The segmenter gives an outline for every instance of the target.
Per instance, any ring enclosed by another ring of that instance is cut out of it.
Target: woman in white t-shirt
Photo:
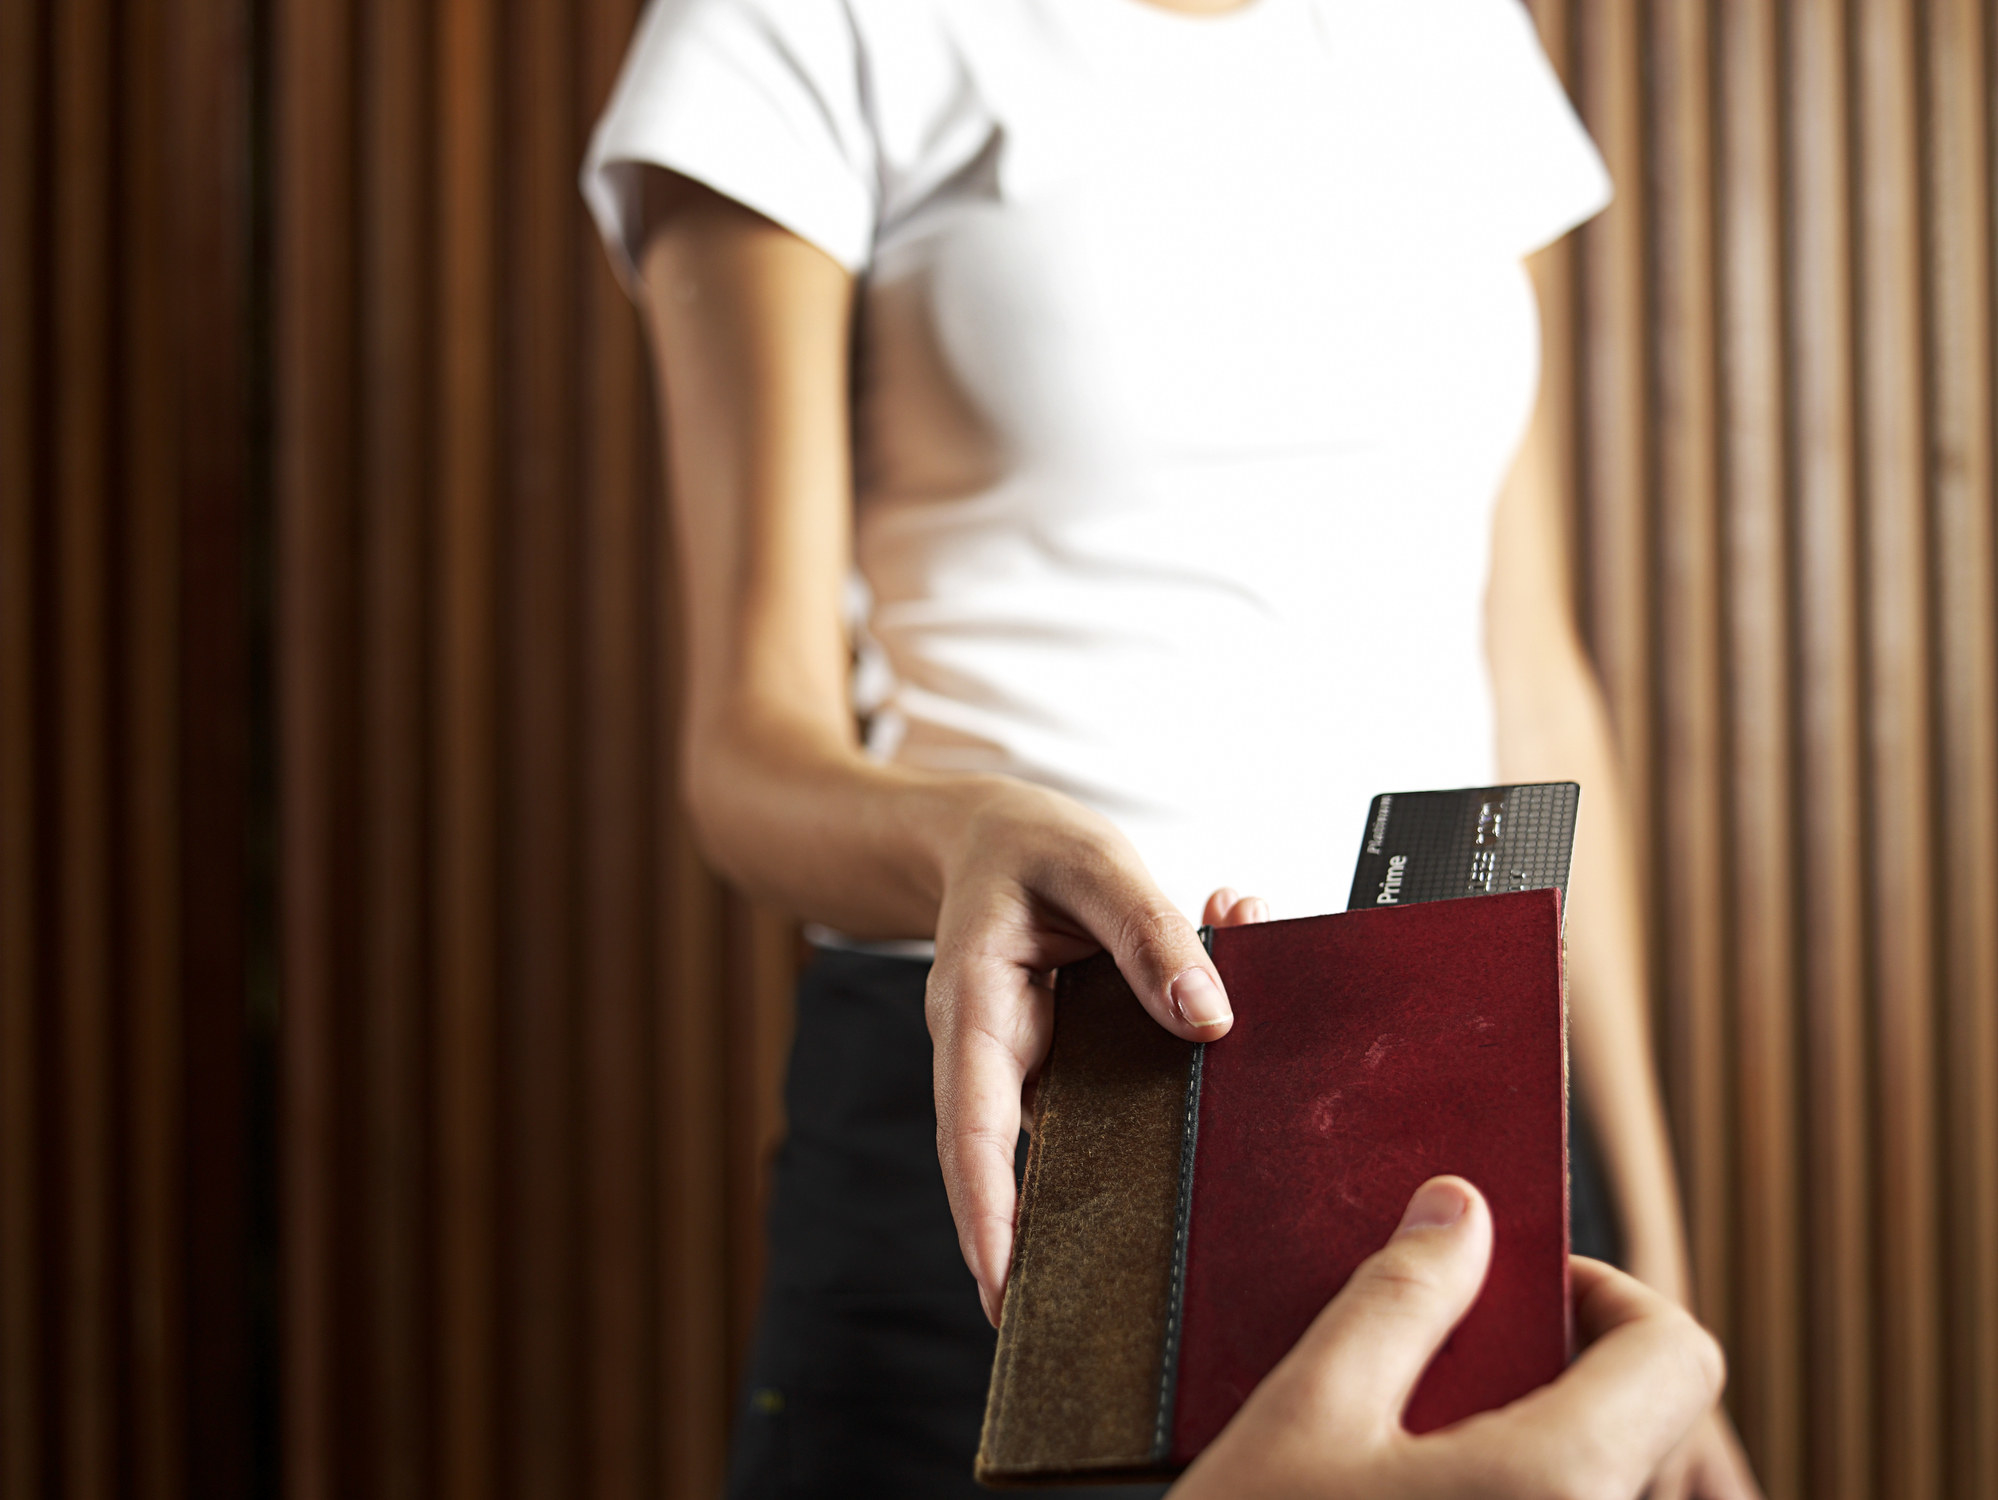
[[[814,923],[822,954],[803,982],[771,1228],[771,1274],[731,1481],[737,1494],[941,1492],[966,1485],[990,1343],[972,1296],[996,1313],[1010,1253],[1022,1087],[1047,1049],[1050,968],[1105,946],[1160,1024],[1191,1040],[1224,1035],[1229,1004],[1192,925],[1338,910],[1373,792],[1572,777],[1588,787],[1570,923],[1576,1068],[1607,1166],[1628,1266],[1675,1298],[1688,1292],[1679,1209],[1649,1054],[1631,866],[1602,706],[1571,621],[1547,424],[1532,422],[1539,336],[1526,257],[1604,205],[1609,182],[1514,0],[654,0],[594,140],[583,185],[657,351],[688,643],[684,780],[695,831],[720,870]],[[1669,1464],[1658,1494],[1752,1494],[1725,1420],[1714,1417]]]

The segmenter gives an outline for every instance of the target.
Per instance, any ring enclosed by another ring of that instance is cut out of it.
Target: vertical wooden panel
[[[288,1092],[292,1112],[288,1466],[296,1483],[378,1494],[693,1493],[719,1479],[731,1377],[756,1289],[762,1173],[777,1114],[774,1091],[792,957],[790,929],[724,898],[689,850],[671,774],[673,696],[656,632],[676,618],[654,522],[656,472],[635,317],[609,275],[574,188],[575,165],[636,17],[632,0],[608,0],[585,14],[538,0],[457,0],[411,9],[370,2],[336,14],[287,2],[278,15],[279,180],[315,184],[310,206],[283,199],[279,250],[280,502],[286,566],[306,570],[284,614]]]
[[[606,267],[594,265],[584,272],[586,456],[579,469],[583,507],[583,673],[588,764],[585,771],[584,988],[593,1001],[584,1018],[585,1158],[589,1164],[588,1213],[593,1270],[589,1282],[588,1470],[605,1500],[637,1500],[655,1489],[650,1437],[657,1400],[649,1331],[655,1264],[643,1209],[651,1200],[648,1097],[654,1089],[647,1010],[653,971],[645,932],[662,893],[652,874],[651,803],[655,794],[647,766],[656,761],[656,740],[644,709],[652,658],[645,601],[651,576],[641,375],[630,314]]]
[[[342,1325],[334,1286],[344,1263],[333,1240],[344,1209],[334,1184],[339,1157],[336,1027],[351,926],[343,903],[352,802],[342,741],[341,691],[350,678],[350,524],[353,345],[351,15],[344,3],[280,7],[275,20],[277,193],[274,245],[281,267],[275,286],[277,399],[275,460],[279,665],[282,999],[283,1378],[284,1486],[292,1500],[329,1500],[340,1491],[346,1435],[334,1405],[342,1374],[335,1352]]]
[[[1858,224],[1861,392],[1866,738],[1874,1046],[1878,1054],[1879,1459],[1882,1492],[1924,1500],[1939,1486],[1937,1282],[1933,947],[1936,928],[1932,890],[1926,471],[1920,265],[1920,173],[1916,139],[1916,56],[1913,7],[1904,0],[1870,0],[1856,8]]]
[[[1942,919],[1940,1028],[1947,1104],[1942,1161],[1949,1352],[1938,1373],[1948,1397],[1942,1409],[1950,1428],[1948,1493],[1962,1500],[1998,1493],[1998,1222],[1998,921],[1998,871],[1989,854],[1998,844],[1998,609],[1993,603],[1998,544],[1993,525],[1992,158],[1987,133],[1993,122],[1991,7],[1970,0],[1937,0],[1925,8],[1929,350],[1929,480],[1933,487],[1934,677],[1940,853],[1936,905]]]
[[[107,570],[113,526],[109,446],[112,434],[110,263],[114,109],[111,17],[105,4],[85,0],[55,8],[55,146],[63,169],[54,176],[56,602],[57,700],[57,950],[63,1111],[60,1156],[63,1188],[59,1406],[62,1483],[79,1500],[109,1496],[116,1479],[117,1427],[114,1336],[115,1217],[112,1101],[116,1097],[110,872],[111,592]]]
[[[576,722],[574,420],[573,152],[567,7],[552,0],[520,0],[507,8],[499,62],[506,104],[497,163],[501,187],[503,340],[504,463],[500,491],[504,755],[504,981],[508,1048],[503,1061],[506,1118],[509,1377],[505,1409],[512,1485],[519,1495],[552,1499],[568,1493],[577,1472],[581,1415],[577,1331],[581,1322],[576,1071],[577,887],[574,728]]]
[[[653,998],[660,992],[650,930],[673,927],[660,867],[655,806],[674,802],[658,727],[648,708],[655,683],[654,621],[647,608],[657,582],[644,378],[636,323],[628,303],[582,225],[575,225],[571,241],[581,253],[581,454],[577,471],[582,520],[584,735],[584,989],[593,999],[585,1020],[583,1084],[592,1272],[589,1282],[588,1467],[593,1492],[605,1500],[634,1500],[665,1491],[656,1434],[674,1425],[660,1391],[661,1349],[657,1338],[663,1237],[648,1209],[659,1207],[650,1103],[664,1087],[655,1069]],[[608,89],[634,14],[628,3],[588,7],[579,20],[573,139],[580,142]]]
[[[166,1500],[183,1492],[183,1381],[180,1377],[182,1242],[178,1174],[183,1154],[181,962],[178,946],[180,852],[175,807],[181,788],[177,751],[178,633],[177,372],[173,367],[174,302],[179,269],[169,229],[170,157],[152,148],[166,123],[173,78],[158,62],[171,53],[168,17],[154,7],[128,14],[117,62],[124,110],[120,125],[119,433],[123,510],[119,554],[108,566],[123,604],[116,649],[123,662],[116,752],[121,760],[117,884],[123,1087],[125,1382],[129,1397],[126,1486],[145,1500]]]
[[[1645,311],[1646,215],[1639,20],[1633,0],[1604,0],[1578,8],[1575,98],[1619,189],[1614,204],[1580,231],[1580,380],[1579,445],[1583,500],[1578,510],[1580,551],[1584,560],[1584,624],[1592,654],[1603,677],[1628,785],[1638,790],[1629,809],[1639,846],[1650,847],[1652,787],[1650,685],[1649,459],[1646,409],[1648,346]]]
[[[1785,55],[1790,102],[1786,136],[1792,253],[1787,330],[1793,394],[1792,465],[1796,511],[1798,774],[1803,974],[1809,1151],[1807,1159],[1812,1400],[1810,1493],[1834,1498],[1872,1493],[1874,1464],[1870,1129],[1864,1018],[1866,968],[1858,626],[1849,197],[1847,57],[1843,14],[1832,4],[1803,4],[1789,11]]]
[[[674,920],[659,924],[661,970],[667,985],[656,1046],[661,1111],[658,1132],[663,1217],[661,1255],[662,1297],[661,1473],[668,1492],[691,1496],[710,1493],[719,1487],[722,1470],[721,1434],[726,1431],[731,1386],[729,1217],[726,1193],[723,1014],[699,998],[723,992],[721,954],[710,936],[721,929],[722,905],[692,849],[676,805],[668,799],[660,816]]]
[[[791,1032],[790,995],[797,968],[795,926],[782,915],[736,896],[730,900],[729,1004],[725,1042],[728,1049],[731,1139],[729,1143],[728,1301],[731,1358],[728,1389],[732,1393],[740,1383],[762,1281],[764,1253],[762,1228],[770,1165],[784,1128],[782,1085]]]
[[[241,1047],[199,1044],[241,1033],[245,970],[237,918],[216,913],[243,899],[243,748],[241,657],[215,641],[242,637],[241,512],[246,452],[238,342],[243,334],[242,99],[246,60],[221,41],[240,15],[227,0],[174,0],[142,11],[110,4],[8,6],[0,20],[0,1241],[0,1497],[241,1495],[247,1480],[240,1222],[219,1192],[242,1198]],[[221,843],[190,847],[190,814],[212,813]]]
[[[1651,159],[1656,211],[1652,222],[1655,422],[1658,723],[1656,789],[1669,803],[1658,815],[1660,928],[1673,936],[1661,949],[1659,999],[1697,1307],[1725,1342],[1729,1319],[1726,1053],[1723,1038],[1722,866],[1720,617],[1709,56],[1706,7],[1697,0],[1655,5],[1650,15]]]
[[[168,71],[167,115],[150,140],[170,161],[158,206],[171,252],[157,293],[170,305],[175,357],[171,373],[176,476],[177,647],[175,674],[177,907],[183,1158],[174,1175],[184,1276],[178,1338],[187,1490],[219,1499],[270,1486],[276,1476],[258,1471],[252,1376],[253,1277],[268,1246],[251,1253],[252,1207],[270,1185],[251,1181],[248,1107],[252,826],[251,714],[252,710],[251,569],[257,408],[250,381],[254,311],[251,118],[253,48],[251,7],[240,0],[177,0],[163,9],[159,49],[137,56]]]
[[[1794,997],[1796,978],[1790,785],[1792,760],[1788,623],[1789,575],[1782,305],[1779,81],[1774,3],[1745,0],[1719,8],[1717,59],[1723,471],[1730,782],[1726,838],[1719,849],[1732,871],[1731,981],[1736,1007],[1737,1213],[1739,1255],[1731,1330],[1732,1394],[1743,1436],[1771,1500],[1801,1500],[1802,1352],[1800,1343]]]
[[[1998,957],[1988,856],[1994,812],[1991,437],[1991,24],[1988,6],[1817,3],[1645,7],[1647,46],[1629,43],[1635,12],[1608,2],[1576,6],[1575,88],[1641,233],[1610,218],[1585,233],[1576,406],[1590,627],[1628,756],[1658,753],[1652,838],[1668,1069],[1702,1282],[1733,1277],[1725,1307],[1744,1431],[1774,1495],[1980,1494],[1990,1489],[1997,1323],[1986,1295],[1997,1223]],[[1717,492],[1689,480],[1710,462],[1698,378],[1708,336],[1718,360]],[[1717,277],[1711,309],[1695,274],[1702,215],[1712,215]],[[1714,890],[1726,892],[1720,969],[1711,965]],[[1719,1201],[1739,1217],[1716,1233],[1705,1223]],[[1686,86],[1710,66],[1714,98]],[[1710,677],[1724,685],[1716,737]],[[1711,1095],[1720,1077],[1735,1119]]]
[[[41,365],[39,299],[41,198],[42,8],[31,3],[0,6],[0,1496],[23,1497],[41,1493],[44,1457],[40,1310],[43,1302],[41,1140],[42,1097],[38,1081],[43,916],[36,855],[42,838],[35,685],[45,644],[38,636],[38,516]]]
[[[498,220],[494,200],[496,19],[484,0],[443,0],[439,12],[434,130],[438,143],[437,240],[439,304],[434,665],[439,714],[432,778],[436,793],[436,1124],[439,1215],[435,1273],[439,1299],[439,1489],[447,1500],[482,1500],[496,1489],[498,1449],[497,1211],[496,954],[498,907],[496,637],[494,479],[498,443],[495,375]]]
[[[364,1044],[359,1055],[365,1118],[363,1192],[367,1359],[359,1375],[370,1401],[357,1485],[385,1500],[418,1500],[430,1493],[433,1420],[427,1262],[424,1085],[427,978],[425,656],[430,433],[435,408],[426,376],[432,349],[430,198],[436,187],[428,143],[431,71],[429,9],[390,0],[370,0],[363,13],[359,295],[363,400],[358,497],[362,529],[360,579],[363,884],[359,911]]]

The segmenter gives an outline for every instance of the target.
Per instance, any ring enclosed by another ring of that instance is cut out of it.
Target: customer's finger
[[[1556,1463],[1574,1493],[1637,1496],[1667,1456],[1718,1398],[1726,1376],[1723,1357],[1716,1341],[1676,1304],[1609,1266],[1579,1256],[1572,1261],[1578,1329],[1589,1346],[1562,1377],[1487,1419],[1510,1429],[1513,1439],[1506,1451],[1517,1455],[1525,1472],[1540,1474]]]
[[[1209,927],[1239,926],[1269,920],[1269,905],[1262,897],[1242,896],[1232,887],[1221,887],[1210,896],[1204,908],[1203,921]]]
[[[1489,1210],[1477,1189],[1460,1177],[1433,1177],[1416,1191],[1390,1243],[1361,1264],[1338,1296],[1321,1312],[1285,1362],[1298,1365],[1311,1392],[1315,1418],[1358,1439],[1395,1430],[1415,1385],[1434,1354],[1476,1300],[1490,1259],[1492,1234]]]
[[[1055,876],[1053,895],[1112,956],[1139,1001],[1162,1026],[1187,1040],[1210,1041],[1226,1033],[1233,1016],[1224,986],[1191,922],[1164,896],[1128,847],[1104,846],[1095,859],[1080,860]]]
[[[1014,1231],[1015,1196],[1014,1160],[1021,1119],[1021,1089],[1026,1073],[1046,1053],[1051,1029],[1051,998],[1024,968],[999,958],[973,953],[954,959],[940,959],[931,972],[925,1004],[934,1048],[938,1155],[965,1262],[976,1279],[987,1317],[996,1324],[1005,1287]]]

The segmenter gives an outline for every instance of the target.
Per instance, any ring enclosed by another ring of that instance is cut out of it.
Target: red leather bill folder
[[[1426,1371],[1403,1418],[1411,1431],[1427,1431],[1513,1400],[1558,1375],[1570,1357],[1564,1004],[1559,893],[1543,889],[1213,930],[1209,946],[1235,1009],[1231,1033],[1206,1047],[1177,1041],[1143,1011],[1106,954],[1065,969],[1058,975],[1054,1040],[1042,1081],[976,1474],[986,1484],[1013,1485],[1172,1476],[1199,1454],[1361,1262],[1388,1240],[1416,1186],[1435,1173],[1457,1173],[1481,1187],[1494,1214],[1494,1260],[1480,1298]]]

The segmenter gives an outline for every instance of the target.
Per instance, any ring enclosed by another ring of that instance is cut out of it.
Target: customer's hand
[[[1600,1261],[1572,1261],[1576,1320],[1587,1349],[1558,1380],[1503,1408],[1417,1438],[1404,1431],[1400,1416],[1429,1359],[1476,1299],[1491,1255],[1491,1220],[1482,1196],[1464,1180],[1443,1176],[1418,1189],[1392,1241],[1362,1265],[1174,1490],[1175,1500],[1293,1500],[1332,1495],[1352,1500],[1424,1500],[1428,1497],[1598,1497],[1615,1500],[1642,1495],[1662,1462],[1712,1409],[1724,1379],[1719,1345],[1677,1305]]]
[[[1228,997],[1192,923],[1159,891],[1129,841],[1109,821],[1064,796],[1026,783],[995,780],[971,808],[946,862],[926,1008],[934,1050],[939,1155],[965,1261],[977,1280],[986,1314],[996,1323],[1008,1271],[1015,1216],[1015,1150],[1022,1117],[1022,1090],[1037,1074],[1050,1046],[1053,1021],[1049,971],[1100,949],[1109,950],[1138,999],[1161,1025],[1186,1040],[1207,1041],[1224,1035],[1232,1020]],[[1267,916],[1263,902],[1223,890],[1210,899],[1204,919],[1216,926]]]

